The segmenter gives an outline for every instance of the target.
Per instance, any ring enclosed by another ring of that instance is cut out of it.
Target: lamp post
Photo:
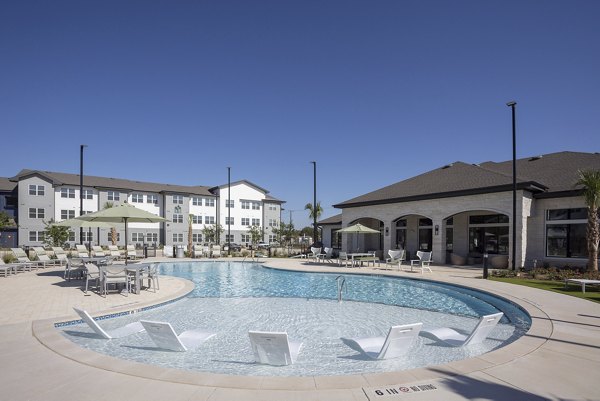
[[[227,203],[228,203],[228,224],[227,245],[228,249],[227,247],[228,256],[229,256],[231,251],[230,240],[231,236],[230,235],[231,220],[230,213],[231,206],[230,189],[230,183],[231,185],[230,178],[230,172],[231,168],[227,166],[228,172],[228,199]]]
[[[313,184],[314,182],[313,191],[313,244],[316,244],[317,240],[317,214],[316,187],[316,161],[310,161],[313,165]]]
[[[511,268],[514,272],[516,269],[516,205],[517,201],[516,190],[516,130],[515,111],[515,107],[517,103],[514,101],[510,101],[505,104],[511,108],[512,116],[512,172],[513,176],[512,185],[512,245]]]
[[[84,148],[88,146],[87,145],[80,145],[80,217],[83,213],[83,160]],[[80,243],[82,246],[83,242],[83,227],[80,227]]]

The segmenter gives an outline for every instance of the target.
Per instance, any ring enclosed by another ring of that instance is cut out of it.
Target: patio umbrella
[[[356,224],[346,227],[342,229],[338,230],[338,232],[345,233],[366,234],[377,234],[381,233],[379,231],[365,226],[359,223],[356,223]]]
[[[125,227],[125,260],[127,265],[128,255],[127,247],[128,243],[128,223],[133,222],[154,223],[167,221],[167,219],[133,206],[127,203],[119,205],[96,212],[77,217],[77,219],[94,222],[117,223],[124,223]]]
[[[76,218],[70,219],[55,223],[52,224],[59,227],[82,228],[88,228],[89,231],[91,231],[91,228],[111,228],[115,226],[115,224],[111,224],[99,221],[87,221]],[[88,246],[91,250],[90,242],[88,242]]]

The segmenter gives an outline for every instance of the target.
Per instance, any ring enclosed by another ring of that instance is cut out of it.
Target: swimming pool
[[[183,353],[157,350],[145,333],[108,341],[97,339],[83,324],[62,328],[65,335],[76,343],[91,350],[125,359],[179,369],[241,375],[299,376],[320,375],[342,375],[410,369],[473,357],[514,341],[528,330],[530,323],[528,315],[517,306],[500,298],[465,288],[416,280],[362,275],[345,275],[346,284],[342,302],[338,302],[336,274],[290,272],[271,269],[252,264],[231,262],[194,262],[161,265],[161,273],[191,279],[197,287],[186,298],[168,305],[136,314],[102,321],[103,327],[112,328],[141,319],[170,321],[178,332],[192,328],[208,328],[219,333],[197,349]],[[405,357],[392,360],[374,361],[367,359],[345,345],[339,338],[378,335],[385,335],[391,325],[423,322],[423,329],[446,326],[471,330],[480,315],[492,313],[500,310],[506,315],[483,344],[462,348],[446,347],[420,336]],[[303,341],[304,345],[295,364],[283,367],[254,364],[247,333],[250,330],[287,331],[291,339]]]

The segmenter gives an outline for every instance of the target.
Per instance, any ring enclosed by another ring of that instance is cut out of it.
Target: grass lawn
[[[564,281],[550,281],[527,279],[517,278],[489,277],[490,280],[505,282],[520,285],[551,291],[581,298],[600,303],[600,290],[598,286],[586,286],[586,293],[582,293],[581,286],[577,285],[571,284],[565,289]]]

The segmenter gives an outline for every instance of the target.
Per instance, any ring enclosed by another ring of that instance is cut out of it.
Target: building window
[[[144,233],[140,232],[133,232],[132,235],[132,242],[139,242],[143,243],[144,241]]]
[[[269,204],[268,209],[268,210],[275,211],[277,210],[277,206],[274,204]]]
[[[45,186],[41,185],[29,185],[29,195],[38,196],[44,196],[45,194]]]
[[[278,225],[278,220],[276,219],[269,219],[268,225],[270,226],[268,227],[277,227]]]
[[[75,236],[75,232],[71,231],[69,231],[68,235],[69,233],[68,241],[73,242],[75,242],[76,238]]]
[[[112,245],[112,235],[111,231],[108,231],[107,235],[107,239]],[[118,231],[116,234],[116,240],[117,242],[120,241],[120,234]]]
[[[332,248],[339,249],[341,249],[342,239],[342,233],[338,231],[341,229],[335,229],[331,231],[331,234]]]
[[[244,226],[249,226],[250,224],[250,218],[242,218],[241,221],[241,225]]]
[[[215,216],[205,216],[205,224],[215,224]]]
[[[183,238],[183,233],[173,233],[173,243],[182,243],[184,241]]]
[[[39,218],[41,219],[45,218],[45,210],[42,208],[29,208],[29,218]]]
[[[45,232],[43,231],[29,231],[29,241],[38,242],[43,242],[45,238]]]
[[[252,209],[255,210],[260,210],[260,203],[256,202],[252,202]]]
[[[446,251],[452,251],[453,249],[453,218],[451,217],[446,220]]]
[[[235,201],[233,200],[226,200],[225,203],[225,207],[228,208],[234,208]]]
[[[107,200],[112,201],[119,201],[120,199],[120,193],[118,192],[112,191],[108,191],[107,194]]]
[[[175,223],[183,223],[183,214],[173,214],[172,222]]]
[[[131,196],[131,202],[134,203],[143,203],[143,194],[139,193],[132,193]]]
[[[407,221],[406,219],[396,220],[396,249],[406,249],[406,243],[407,225]]]
[[[260,219],[256,218],[253,218],[252,221],[252,226],[260,226]]]
[[[147,203],[152,204],[158,205],[158,196],[156,195],[147,195]]]
[[[173,195],[173,204],[183,204],[183,195]]]
[[[215,199],[213,198],[205,198],[205,206],[210,207],[214,207],[215,205]]]
[[[202,206],[202,198],[198,197],[192,197],[192,204],[196,206]]]
[[[195,224],[202,224],[202,216],[193,215],[192,218],[192,223]]]
[[[93,232],[88,230],[82,232],[82,241],[85,242],[92,242],[93,240]]]
[[[75,216],[75,211],[73,210],[61,210],[61,220],[65,220],[74,218]]]
[[[82,194],[82,198],[85,199],[93,199],[93,190],[89,189],[83,189]]]
[[[241,234],[241,242],[244,243],[249,243],[251,241],[251,237],[250,234]]]
[[[234,239],[235,235],[233,234],[226,234],[225,237],[225,242],[228,243],[233,243],[234,241]]]
[[[250,202],[248,201],[241,201],[241,208],[244,209],[248,209],[249,211],[250,207]]]
[[[69,188],[61,188],[61,198],[75,198],[75,189]]]
[[[561,209],[547,210],[546,219],[546,256],[551,257],[576,258],[586,258],[588,254],[586,237],[587,229],[587,208],[575,208],[571,209]]]
[[[277,241],[277,237],[278,236],[270,234],[272,235],[269,235],[269,243],[276,243]]]
[[[236,224],[234,222],[235,218],[233,217],[225,217],[225,225],[232,225]]]
[[[154,232],[148,232],[150,233],[146,233],[146,242],[149,243],[157,243],[158,241],[158,233]]]
[[[508,216],[499,214],[493,215],[478,215],[469,217],[469,252],[477,253],[481,254],[485,253],[498,254],[508,254],[509,221]]]
[[[192,236],[192,241],[195,243],[202,243],[202,234],[197,233],[193,233]]]

